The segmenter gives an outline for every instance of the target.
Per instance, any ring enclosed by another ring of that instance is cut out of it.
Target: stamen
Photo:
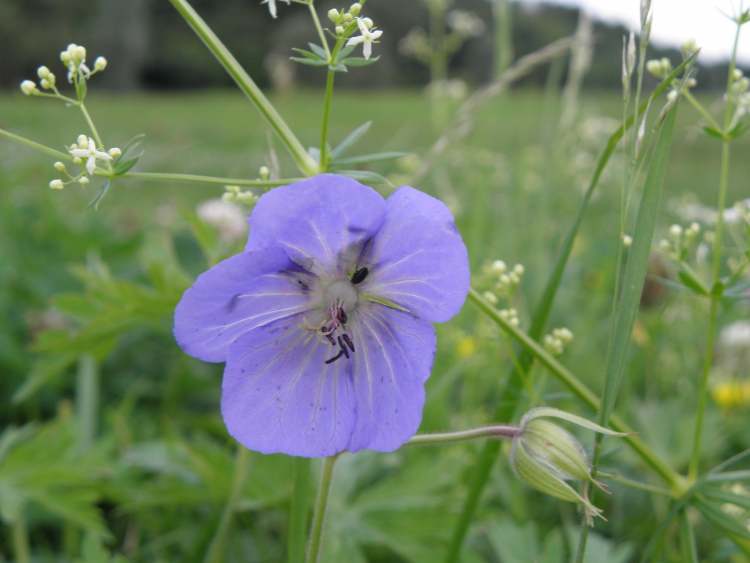
[[[349,359],[350,355],[346,345],[341,335],[337,339],[339,345],[342,352],[343,352],[347,359]]]
[[[343,308],[344,307],[339,307],[337,311],[337,318],[341,325],[345,325],[347,323],[348,317],[346,313]]]
[[[344,351],[342,349],[337,355],[325,361],[325,364],[331,364],[342,356],[344,355]]]
[[[352,341],[348,334],[344,334],[339,338],[343,338],[344,341],[349,348],[350,348],[351,352],[355,352],[355,349]]]
[[[362,267],[355,271],[350,280],[353,285],[357,285],[365,280],[369,272],[368,267]]]

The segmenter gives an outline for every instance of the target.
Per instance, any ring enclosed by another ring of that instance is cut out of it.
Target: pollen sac
[[[352,276],[350,280],[352,284],[356,285],[361,283],[367,278],[369,271],[367,267],[363,267],[356,270]]]

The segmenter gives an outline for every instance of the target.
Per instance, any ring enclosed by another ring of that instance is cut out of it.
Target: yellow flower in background
[[[727,380],[716,384],[712,389],[712,396],[717,405],[724,409],[729,409],[746,406],[750,405],[750,380],[738,381],[740,380]]]
[[[462,336],[458,341],[456,347],[456,352],[460,359],[469,359],[476,353],[477,349],[477,344],[475,338],[468,336]]]

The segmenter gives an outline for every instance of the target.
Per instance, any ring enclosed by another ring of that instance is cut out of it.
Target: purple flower
[[[460,310],[470,285],[467,252],[449,211],[443,203],[410,187],[402,187],[385,200],[373,190],[347,177],[323,175],[273,190],[261,197],[251,216],[249,240],[244,252],[221,262],[200,276],[185,293],[176,309],[174,331],[177,342],[190,355],[209,362],[226,362],[222,390],[221,410],[228,430],[241,444],[255,451],[315,457],[367,448],[380,451],[394,451],[415,433],[420,423],[424,401],[424,384],[430,374],[436,339],[432,323],[447,321]]]

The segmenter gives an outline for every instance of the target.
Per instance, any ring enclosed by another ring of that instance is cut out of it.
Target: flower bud
[[[354,18],[349,12],[343,14],[342,18],[345,24],[346,23],[351,23],[354,19]]]
[[[589,525],[596,516],[602,517],[601,510],[594,506],[585,495],[577,492],[567,481],[575,481],[588,482],[606,491],[606,487],[591,477],[591,465],[583,447],[575,437],[557,424],[546,419],[553,418],[560,419],[599,433],[619,436],[623,435],[576,416],[554,408],[542,407],[530,410],[522,419],[519,432],[513,439],[511,455],[511,464],[517,476],[539,491],[565,501],[581,504],[585,511]]]
[[[334,23],[338,22],[340,18],[340,15],[337,9],[331,9],[328,11],[327,16],[330,21]]]
[[[77,138],[77,145],[82,148],[87,147],[88,145],[88,139],[85,134],[80,134]]]
[[[122,153],[121,149],[117,147],[112,147],[114,148],[109,149],[108,154],[114,159],[119,158],[122,154]]]
[[[264,165],[260,167],[259,171],[259,175],[261,179],[266,180],[270,177],[270,171],[268,167]]]
[[[66,170],[66,167],[64,163],[60,161],[58,161],[54,163],[54,167],[58,172],[62,172]]]
[[[71,53],[72,57],[76,62],[80,63],[85,61],[87,53],[85,47],[81,46],[75,46]]]
[[[33,94],[38,93],[38,90],[36,85],[33,81],[29,80],[25,80],[21,83],[20,88],[23,94],[29,96]]]
[[[632,244],[633,240],[631,236],[623,233],[622,238],[622,243],[625,248],[628,248],[632,246]]]
[[[343,35],[345,30],[343,26],[339,25],[338,25],[335,27],[335,31],[336,35]]]
[[[40,79],[45,79],[50,74],[50,70],[45,66],[40,66],[37,70],[37,74]]]
[[[78,183],[82,186],[85,186],[89,184],[90,182],[89,178],[87,176],[83,176],[78,179]]]
[[[351,5],[349,9],[349,13],[353,16],[358,16],[361,12],[362,7],[360,3],[355,3]]]
[[[108,64],[108,62],[106,58],[102,56],[98,56],[95,61],[94,66],[95,71],[101,71],[105,70]]]
[[[48,80],[45,78],[40,81],[40,85],[42,88],[43,89],[50,89],[51,87],[51,86]]]
[[[55,179],[51,181],[50,180],[49,187],[50,188],[54,190],[61,190],[64,188],[64,184],[62,180],[58,179]]]

